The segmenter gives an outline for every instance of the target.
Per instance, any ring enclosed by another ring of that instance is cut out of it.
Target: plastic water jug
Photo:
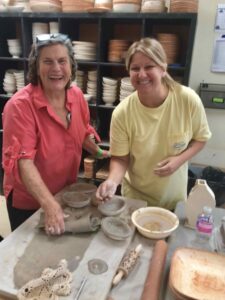
[[[206,182],[206,180],[201,179],[197,179],[194,186],[191,190],[188,196],[185,207],[186,219],[186,226],[193,228],[195,228],[198,215],[202,212],[204,206],[207,206],[213,208],[216,206],[215,196],[213,192]]]

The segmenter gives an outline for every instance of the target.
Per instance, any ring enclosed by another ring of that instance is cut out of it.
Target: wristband
[[[99,147],[96,154],[96,158],[101,158],[103,155],[103,150],[100,148]]]

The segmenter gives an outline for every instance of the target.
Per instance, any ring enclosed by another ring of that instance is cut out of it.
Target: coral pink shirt
[[[83,142],[90,129],[89,120],[89,110],[86,102],[80,89],[74,86],[67,90],[67,99],[66,108],[71,114],[71,120],[68,128],[65,128],[59,117],[55,113],[46,98],[40,86],[34,86],[30,84],[18,92],[9,100],[5,106],[3,114],[3,156],[4,180],[3,187],[6,198],[13,189],[13,206],[22,209],[36,209],[40,207],[39,203],[28,194],[20,179],[18,171],[18,160],[21,158],[33,159],[35,165],[39,171],[43,180],[51,192],[55,194],[67,185],[76,181],[81,159],[82,149]]]

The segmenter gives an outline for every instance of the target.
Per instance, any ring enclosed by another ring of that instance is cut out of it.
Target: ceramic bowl
[[[125,201],[121,198],[117,197],[113,197],[112,199],[106,202],[105,203],[98,206],[98,209],[103,215],[108,216],[115,216],[121,214],[124,210],[126,205]]]
[[[117,85],[117,82],[119,82],[115,79],[108,77],[103,77],[102,80],[104,84],[111,85]]]
[[[140,4],[132,3],[113,3],[113,11],[118,12],[140,12],[141,5]]]
[[[84,93],[84,97],[87,102],[91,101],[93,97],[91,96],[93,95],[85,94]]]
[[[131,219],[133,223],[139,232],[144,236],[148,238],[155,239],[162,239],[167,237],[177,228],[179,224],[179,220],[177,216],[175,214],[168,210],[163,208],[155,207],[147,207],[145,208],[140,208],[132,213]]]
[[[64,204],[65,204],[70,207],[76,208],[80,208],[86,206],[90,203],[91,199],[91,196],[87,194],[74,191],[68,191],[63,194],[62,197]]]

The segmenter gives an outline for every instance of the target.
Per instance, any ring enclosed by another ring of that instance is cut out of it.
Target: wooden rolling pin
[[[130,252],[122,261],[119,267],[118,268],[117,273],[113,279],[112,285],[117,285],[122,278],[123,277],[127,277],[128,275],[131,271],[136,263],[137,260],[140,254],[141,248],[142,250],[142,246],[140,243],[135,249],[130,251]]]
[[[162,276],[165,264],[166,257],[168,245],[167,244],[164,240],[160,240],[156,242],[150,264],[148,274],[146,278],[141,299],[142,300],[159,300],[160,290],[160,285],[162,280]]]

